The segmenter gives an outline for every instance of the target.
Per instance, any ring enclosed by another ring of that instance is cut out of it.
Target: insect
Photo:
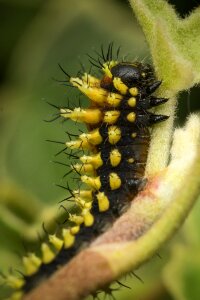
[[[80,162],[72,165],[72,169],[80,175],[80,180],[86,187],[71,191],[69,198],[75,202],[78,210],[77,214],[68,214],[68,224],[64,224],[59,233],[48,236],[48,241],[41,244],[40,257],[33,253],[28,253],[23,259],[25,273],[21,278],[10,275],[6,277],[6,281],[15,290],[10,299],[21,299],[24,293],[28,293],[43,280],[49,277],[56,271],[58,267],[69,262],[78,252],[106,230],[129,206],[132,199],[145,186],[144,174],[150,140],[150,132],[149,127],[156,123],[166,120],[168,116],[155,114],[149,111],[152,107],[165,103],[168,99],[164,98],[157,98],[153,94],[160,85],[161,81],[156,80],[154,72],[151,66],[137,61],[131,62],[113,60],[113,48],[111,43],[106,54],[102,48],[98,60],[91,62],[101,69],[103,76],[99,79],[86,73],[79,77],[71,77],[65,72],[68,82],[90,99],[90,106],[86,108],[77,107],[73,109],[62,107],[59,112],[61,117],[65,119],[70,119],[76,122],[84,122],[88,128],[88,132],[81,133],[78,138],[65,143],[66,147],[73,151],[84,150],[84,154],[79,157]]]

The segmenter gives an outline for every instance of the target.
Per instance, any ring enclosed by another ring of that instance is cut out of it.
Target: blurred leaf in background
[[[112,40],[117,47],[122,45],[122,57],[128,54],[127,59],[131,60],[136,59],[150,61],[150,55],[141,30],[137,24],[127,1],[119,0],[87,0],[83,1],[75,0],[51,0],[46,1],[38,0],[0,0],[0,32],[1,44],[0,53],[1,79],[0,94],[0,225],[1,242],[0,247],[0,269],[5,272],[9,267],[21,265],[15,252],[24,252],[22,240],[30,247],[37,247],[38,233],[42,234],[41,225],[43,221],[50,229],[55,224],[55,220],[60,213],[58,202],[67,196],[66,190],[56,188],[55,184],[66,185],[67,179],[62,177],[66,172],[64,167],[50,163],[55,159],[54,154],[62,149],[63,145],[47,143],[46,139],[65,141],[67,137],[64,131],[69,130],[73,133],[77,133],[80,126],[76,126],[72,123],[64,123],[59,120],[48,123],[42,120],[50,120],[55,117],[56,110],[47,104],[47,101],[58,106],[66,106],[69,99],[74,105],[79,103],[79,95],[72,88],[60,85],[54,78],[60,80],[65,80],[65,76],[58,67],[58,62],[70,74],[76,75],[80,68],[80,61],[88,71],[90,67],[86,54],[93,55],[94,50],[98,51],[101,45],[107,46]],[[195,254],[199,248],[199,241],[195,240],[195,245],[189,241],[186,248],[185,241],[198,226],[198,219],[200,212],[196,206],[186,225],[172,243],[172,261],[166,266],[163,277],[161,277],[162,270],[170,256],[169,252],[170,244],[161,253],[162,259],[156,257],[149,263],[139,270],[139,274],[146,283],[142,284],[139,280],[127,278],[124,283],[133,286],[133,290],[124,289],[116,294],[117,299],[130,299],[135,298],[145,300],[154,299],[197,299],[198,290],[190,296],[190,281],[196,283],[200,278],[200,261],[197,256],[190,265],[190,259],[193,249]],[[185,92],[180,100],[178,124],[182,123],[188,113],[187,105],[187,95]],[[199,109],[198,95],[199,91],[196,87],[191,93],[189,111]],[[172,3],[180,6],[182,14],[187,14],[192,7],[196,5],[195,1],[191,1],[189,7],[188,1],[176,1]],[[66,154],[61,153],[55,160],[67,162]],[[192,268],[186,268],[186,274],[182,271],[183,262],[187,262]],[[80,98],[82,105],[87,105],[86,99]],[[76,186],[76,182],[69,179],[69,185]],[[92,68],[92,73],[96,74],[96,70]],[[179,253],[179,260],[175,257]]]

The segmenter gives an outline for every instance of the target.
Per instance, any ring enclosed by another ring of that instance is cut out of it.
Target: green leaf
[[[195,300],[199,299],[200,291],[199,279],[200,277],[200,256],[199,252],[200,246],[200,239],[198,229],[200,224],[199,217],[200,201],[198,201],[195,206],[192,212],[186,221],[182,229],[182,239],[173,246],[171,253],[171,258],[164,269],[163,274],[164,283],[168,289],[175,299],[180,300]]]
[[[159,78],[163,79],[163,88],[171,91],[178,92],[184,89],[187,89],[198,83],[200,78],[200,53],[199,49],[200,45],[199,29],[200,23],[200,8],[197,8],[189,17],[182,19],[177,15],[173,7],[164,0],[130,0],[130,3],[142,27],[151,50],[153,62],[154,64]]]
[[[176,300],[199,300],[200,290],[199,280],[200,276],[200,257],[199,248],[194,250],[192,247],[185,245],[178,244],[173,247],[172,256],[171,260],[164,270],[164,274],[165,284],[169,290]]]

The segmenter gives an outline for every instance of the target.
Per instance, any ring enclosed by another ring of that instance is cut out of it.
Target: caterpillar
[[[136,61],[132,62],[113,60],[113,46],[110,44],[106,54],[102,46],[98,59],[90,62],[101,69],[102,75],[100,79],[89,74],[85,73],[78,77],[72,77],[64,71],[69,84],[76,88],[90,100],[90,106],[86,108],[59,108],[59,115],[64,119],[70,119],[76,122],[83,122],[88,126],[88,132],[80,134],[77,139],[65,142],[65,146],[72,151],[84,151],[83,155],[79,157],[80,163],[72,164],[71,168],[79,174],[81,182],[88,187],[71,191],[68,198],[74,201],[79,211],[75,214],[69,214],[67,223],[63,225],[60,231],[55,234],[48,235],[48,241],[41,243],[40,254],[30,253],[23,257],[24,273],[22,277],[17,277],[12,274],[5,277],[5,281],[14,290],[9,299],[16,300],[22,299],[23,295],[28,293],[42,281],[49,277],[61,266],[67,263],[80,251],[106,230],[129,206],[135,195],[145,186],[146,182],[144,175],[150,140],[150,127],[155,124],[166,120],[168,116],[155,114],[148,110],[169,100],[165,98],[159,98],[153,95],[162,82],[157,80],[153,69],[151,65]]]

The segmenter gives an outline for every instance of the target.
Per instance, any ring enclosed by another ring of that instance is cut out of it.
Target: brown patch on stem
[[[82,299],[93,291],[95,291],[100,288],[103,284],[107,284],[113,280],[113,276],[112,271],[107,261],[98,253],[93,252],[88,250],[82,252],[73,259],[66,265],[59,270],[52,276],[33,290],[28,294],[23,297],[23,300],[40,300],[38,299],[47,300],[75,300]]]

